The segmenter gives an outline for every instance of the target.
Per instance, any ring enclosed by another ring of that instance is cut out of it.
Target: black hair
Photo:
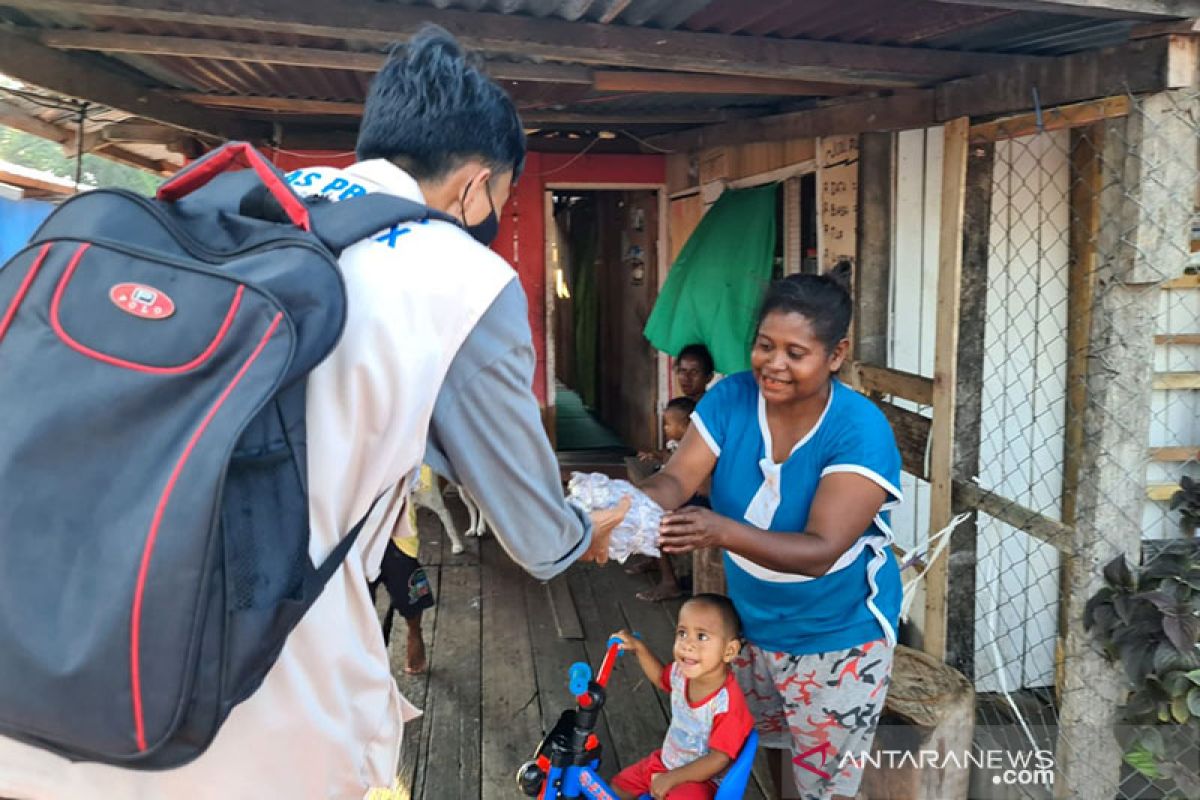
[[[685,358],[691,358],[696,360],[700,363],[706,374],[710,376],[714,374],[715,370],[715,364],[712,355],[705,345],[696,343],[685,346],[676,357],[676,362],[681,361]]]
[[[721,618],[727,633],[731,639],[742,640],[743,635],[740,617],[730,598],[724,595],[713,593],[699,593],[687,599],[683,605],[698,603],[709,607],[717,611]]]
[[[523,166],[526,150],[524,130],[512,100],[481,69],[476,58],[465,53],[451,34],[438,26],[426,25],[406,44],[394,45],[387,61],[370,84],[356,147],[358,160],[382,158],[397,164],[418,180],[436,180],[442,178],[466,160],[475,156],[498,172],[511,170],[515,181]]]
[[[671,399],[666,406],[665,410],[677,410],[689,417],[696,408],[696,402],[690,398],[685,396],[682,396]]]
[[[806,318],[828,352],[832,352],[840,341],[846,338],[852,314],[852,303],[849,288],[852,267],[849,261],[843,259],[824,275],[808,274],[795,274],[771,283],[766,292],[759,312],[758,327],[770,313],[796,313]]]

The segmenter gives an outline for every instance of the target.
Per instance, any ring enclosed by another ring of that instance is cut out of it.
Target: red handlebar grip
[[[613,643],[608,647],[596,681],[601,687],[606,687],[611,673],[619,654],[620,647],[620,643]]]

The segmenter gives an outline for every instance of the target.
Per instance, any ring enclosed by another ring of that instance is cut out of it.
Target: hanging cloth
[[[656,349],[674,355],[689,344],[703,343],[713,356],[718,373],[730,374],[749,369],[749,348],[753,338],[758,308],[771,277],[776,245],[776,202],[777,184],[749,189],[725,191],[696,227],[671,268],[643,332],[647,339]]]

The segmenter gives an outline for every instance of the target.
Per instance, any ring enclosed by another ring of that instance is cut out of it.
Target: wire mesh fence
[[[986,288],[977,379],[958,391],[978,394],[979,418],[956,421],[956,446],[973,454],[959,478],[987,491],[992,501],[976,516],[973,680],[977,691],[976,747],[1053,751],[1055,780],[976,787],[979,797],[1200,797],[1200,657],[1194,644],[1200,624],[1200,550],[1193,549],[1195,516],[1175,497],[1188,478],[1200,478],[1200,262],[1197,155],[1200,138],[1200,95],[1190,89],[1141,97],[1116,98],[1093,120],[1067,126],[1050,110],[1033,130],[993,126],[986,140],[973,145],[990,161],[985,203],[966,206],[967,220],[986,221]],[[1124,555],[1134,572],[1107,571],[1104,566]]]

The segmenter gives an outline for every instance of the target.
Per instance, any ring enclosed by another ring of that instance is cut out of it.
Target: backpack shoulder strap
[[[333,253],[339,254],[348,247],[378,232],[403,223],[430,220],[446,221],[456,225],[460,224],[454,217],[411,200],[382,193],[373,193],[337,202],[317,203],[310,211],[314,232]]]

